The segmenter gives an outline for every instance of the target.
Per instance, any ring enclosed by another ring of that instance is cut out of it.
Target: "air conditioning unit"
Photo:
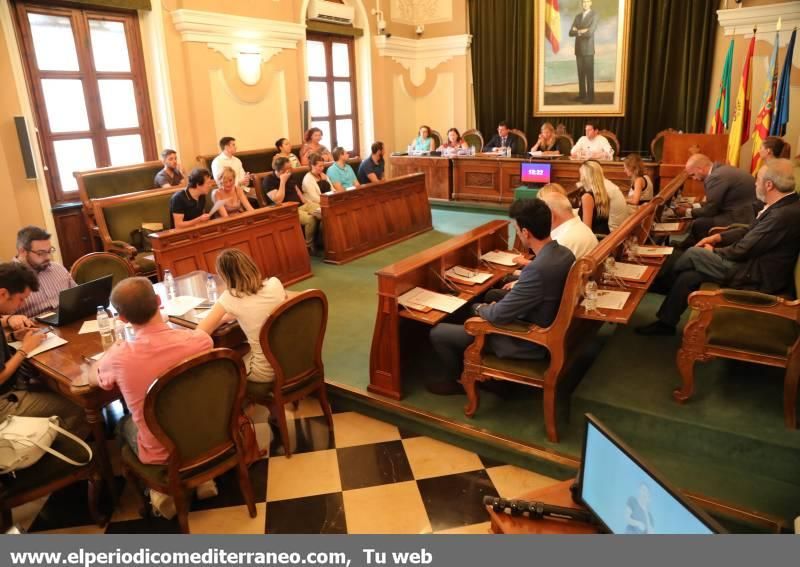
[[[307,15],[308,19],[327,23],[345,25],[352,25],[354,20],[354,8],[351,6],[325,0],[311,0],[309,4]]]

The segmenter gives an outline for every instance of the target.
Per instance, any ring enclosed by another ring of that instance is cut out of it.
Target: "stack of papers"
[[[493,274],[486,272],[482,272],[459,266],[454,266],[446,271],[445,274],[447,277],[473,284],[481,284],[491,278]]]
[[[206,301],[206,299],[192,296],[179,296],[167,302],[165,309],[166,314],[171,317],[179,317]]]
[[[666,256],[670,255],[673,251],[673,247],[661,246],[639,246],[634,249],[634,253],[639,256],[651,257]]]
[[[659,223],[654,223],[653,230],[660,232],[665,232],[676,231],[680,229],[681,224],[678,222],[663,222]]]
[[[68,341],[52,333],[48,333],[46,338],[39,346],[28,353],[29,358],[37,355],[43,352],[59,347],[68,342]],[[8,344],[15,349],[18,349],[22,347],[22,341],[15,341]]]
[[[430,291],[420,287],[416,287],[398,298],[398,303],[412,309],[416,309],[428,307],[440,311],[448,313],[452,313],[465,304],[466,300],[456,297]]]
[[[78,333],[79,334],[86,334],[99,332],[97,321],[94,319],[90,320],[84,321]]]
[[[623,309],[627,301],[630,296],[630,292],[607,290],[598,290],[597,295],[597,309],[602,309],[619,310]],[[584,307],[586,307],[586,300],[584,299],[581,304]]]
[[[618,262],[616,262],[612,275],[622,279],[641,280],[647,270],[647,266]]]
[[[518,253],[501,251],[493,251],[483,254],[480,258],[486,261],[497,264],[511,267],[516,265],[513,259],[520,255]]]

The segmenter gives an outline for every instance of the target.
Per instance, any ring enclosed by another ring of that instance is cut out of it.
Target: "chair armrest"
[[[548,329],[544,329],[533,324],[528,325],[523,323],[514,323],[503,325],[495,325],[479,317],[472,317],[465,322],[465,329],[467,333],[473,336],[482,338],[486,335],[502,335],[516,338],[543,345],[547,344],[546,337]]]
[[[701,312],[701,318],[706,311],[709,318],[714,308],[728,308],[771,315],[796,321],[800,321],[800,300],[788,301],[781,297],[753,291],[747,291],[731,289],[720,289],[712,291],[697,291],[690,294],[688,302],[690,307]]]
[[[107,245],[107,251],[118,254],[129,260],[133,260],[137,256],[138,251],[135,247],[123,241],[113,240]]]

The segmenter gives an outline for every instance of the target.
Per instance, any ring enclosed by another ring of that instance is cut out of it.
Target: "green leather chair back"
[[[463,138],[467,143],[470,147],[474,147],[476,150],[476,152],[481,152],[484,145],[484,141],[483,136],[480,131],[473,129],[469,130],[463,134]]]
[[[321,371],[321,351],[327,320],[326,305],[320,296],[311,296],[280,312],[270,327],[268,335],[268,349],[277,361],[284,388],[289,387],[296,381],[315,369]],[[320,367],[316,368],[319,361]]]
[[[570,155],[570,152],[573,146],[573,140],[569,136],[561,135],[556,135],[556,149],[563,155]]]
[[[258,173],[270,171],[272,167],[272,159],[277,152],[278,151],[274,148],[262,152],[242,155],[240,157],[244,171],[252,173]]]
[[[160,163],[156,165],[144,165],[134,168],[128,168],[122,171],[112,171],[93,174],[83,177],[83,184],[89,199],[109,197],[155,188],[154,177],[164,166]]]
[[[73,265],[70,273],[75,282],[79,285],[108,275],[112,275],[112,288],[118,283],[123,280],[134,275],[133,267],[125,259],[118,255],[105,252],[98,252],[96,253],[91,253],[78,259]]]
[[[433,145],[432,150],[437,150],[442,144],[442,136],[439,132],[435,130],[431,130],[430,134],[432,139],[433,139]]]
[[[143,223],[161,223],[165,230],[170,228],[169,202],[172,194],[167,193],[137,200],[133,202],[121,203],[115,205],[103,207],[103,213],[111,239],[122,241],[135,245],[132,241],[131,232],[141,228]]]

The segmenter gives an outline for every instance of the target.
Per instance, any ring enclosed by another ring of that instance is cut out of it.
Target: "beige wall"
[[[740,83],[744,61],[752,31],[743,29],[740,35],[738,28],[735,36],[725,35],[721,27],[716,38],[711,90],[709,94],[709,107],[706,128],[710,126],[718,94],[719,84],[727,51],[731,38],[735,38],[731,85],[731,105],[734,106]],[[758,31],[753,60],[751,106],[751,130],[760,108],[770,58],[774,43],[774,26],[770,30]],[[791,144],[793,156],[800,153],[800,80],[800,48],[796,44],[794,55],[790,98],[791,102],[789,120],[785,140]],[[787,49],[787,44],[791,31],[784,26],[781,36],[782,45],[779,49],[777,64],[779,79]],[[752,142],[748,141],[742,148],[740,166],[749,168],[752,152]],[[743,7],[759,6],[780,3],[774,0],[744,0]],[[726,0],[720,0],[720,8],[725,9]],[[735,8],[732,0],[727,3],[729,8]]]

